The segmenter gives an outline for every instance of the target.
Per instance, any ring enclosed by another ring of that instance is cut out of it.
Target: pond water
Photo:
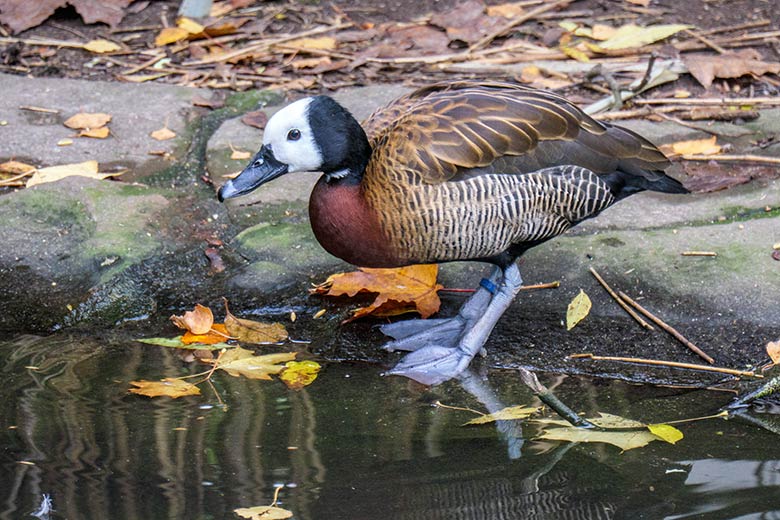
[[[534,440],[540,429],[528,423],[511,422],[465,427],[461,424],[475,416],[472,412],[432,406],[434,402],[483,411],[518,404],[539,404],[511,371],[496,371],[427,389],[401,378],[380,377],[381,368],[370,364],[326,363],[316,382],[300,391],[289,390],[279,381],[247,380],[217,371],[201,396],[151,399],[126,393],[131,380],[175,377],[204,370],[202,365],[183,363],[172,350],[118,339],[99,339],[63,334],[51,338],[25,336],[0,344],[3,361],[0,402],[0,520],[27,518],[39,507],[44,493],[52,499],[51,519],[233,519],[235,508],[271,504],[276,486],[280,486],[278,506],[292,511],[296,519],[376,519],[647,518],[780,519],[780,438],[744,420],[710,419],[678,425],[685,437],[675,445],[659,441],[625,453],[611,445]],[[660,422],[711,414],[734,396],[728,392],[661,388],[540,373],[540,379],[575,410],[589,414],[603,411],[646,422]],[[758,418],[770,421],[778,416],[764,415]]]

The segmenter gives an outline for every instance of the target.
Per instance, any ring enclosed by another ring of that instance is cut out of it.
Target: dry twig
[[[623,309],[643,327],[649,330],[654,330],[654,328],[643,319],[632,309],[624,302],[621,299],[599,274],[595,270],[592,266],[589,269],[591,273],[610,295]]]
[[[608,356],[599,356],[587,353],[575,354],[569,356],[570,359],[575,359],[584,358],[602,361],[613,361],[662,366],[666,366],[676,368],[681,368],[722,373],[732,375],[748,377],[762,378],[765,376],[749,371],[744,371],[712,366],[667,361],[639,358]]]

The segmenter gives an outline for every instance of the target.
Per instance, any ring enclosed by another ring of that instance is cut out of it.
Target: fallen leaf
[[[64,138],[66,139],[62,139],[57,142],[57,146],[69,146],[73,144],[73,140],[68,138]]]
[[[103,113],[78,113],[66,120],[63,124],[67,127],[73,129],[94,129],[102,127],[111,121],[112,117],[111,115]]]
[[[768,73],[780,74],[780,62],[764,62],[760,53],[755,49],[743,49],[743,50],[730,52],[720,55],[698,54],[683,54],[682,59],[688,70],[704,88],[709,88],[715,78],[736,78],[746,75],[760,76]]]
[[[102,39],[98,39],[87,42],[84,46],[84,49],[90,52],[101,54],[102,53],[106,53],[115,52],[121,50],[121,46],[115,43],[108,40]]]
[[[87,137],[94,138],[103,139],[107,138],[110,134],[109,127],[103,126],[98,128],[89,128],[81,130],[78,135],[80,137]]]
[[[347,321],[371,314],[378,316],[388,316],[411,312],[419,312],[424,319],[438,311],[441,303],[436,292],[444,287],[436,283],[438,264],[426,264],[391,269],[379,268],[362,268],[356,272],[333,274],[323,283],[311,290],[312,293],[334,296],[346,295],[352,297],[361,292],[378,293],[375,299],[368,307],[358,308]]]
[[[163,77],[170,75],[170,72],[161,72],[161,73],[141,75],[130,75],[132,76],[120,75],[119,77],[121,80],[136,83],[141,83],[154,80]]]
[[[671,444],[675,444],[684,437],[682,432],[673,426],[666,424],[651,424],[646,427],[652,434]]]
[[[230,158],[233,160],[246,160],[250,158],[251,158],[252,154],[251,153],[246,151],[236,150],[234,149],[231,154]]]
[[[189,34],[199,34],[205,32],[205,27],[199,23],[189,18],[185,17],[182,17],[177,20],[177,27],[184,30]]]
[[[256,506],[249,508],[239,508],[232,510],[239,516],[252,520],[281,520],[293,517],[293,513],[287,510],[274,506]]]
[[[431,18],[430,23],[445,30],[449,41],[462,41],[470,44],[475,43],[502,25],[507,23],[503,19],[485,14],[485,4],[480,0],[466,0],[451,8],[435,14]]]
[[[241,118],[241,122],[249,126],[260,129],[264,129],[266,124],[267,124],[268,118],[267,114],[261,110],[255,110],[257,111],[246,112]]]
[[[0,172],[15,175],[19,175],[33,172],[36,168],[34,166],[21,162],[12,160],[0,164]]]
[[[281,373],[287,367],[277,363],[284,363],[292,360],[296,357],[297,353],[293,352],[287,353],[280,353],[257,356],[256,357],[252,351],[240,347],[227,351],[223,354],[219,362],[218,367],[233,376],[242,376],[252,379],[270,380],[272,375]]]
[[[337,46],[337,41],[334,37],[324,36],[323,37],[311,38],[302,38],[290,41],[283,44],[287,47],[292,47],[307,50],[334,50]]]
[[[780,364],[780,340],[776,341],[767,343],[766,348],[767,353],[772,361],[774,365]]]
[[[27,182],[26,187],[31,187],[40,184],[57,181],[72,176],[79,176],[92,178],[101,180],[113,176],[119,175],[122,173],[98,173],[98,165],[97,161],[91,160],[80,163],[62,165],[54,166],[38,169]]]
[[[227,299],[223,299],[226,313],[225,324],[227,330],[231,336],[242,342],[257,344],[262,344],[277,343],[288,339],[288,334],[284,326],[278,323],[264,323],[245,319],[237,318],[229,311]]]
[[[216,109],[224,107],[225,103],[224,97],[215,93],[209,100],[199,94],[194,95],[192,99],[193,105],[212,109]]]
[[[166,126],[162,128],[154,131],[150,133],[151,137],[159,141],[168,140],[176,137],[176,133],[171,130]]]
[[[501,420],[511,420],[524,419],[537,412],[541,408],[537,407],[530,407],[522,405],[518,405],[505,408],[496,412],[478,417],[467,422],[463,425],[476,425],[489,423]]]
[[[64,8],[68,5],[73,6],[86,24],[101,22],[105,23],[112,27],[118,24],[124,16],[124,9],[134,0],[40,0],[30,1],[8,0],[0,0],[0,22],[7,25],[15,34],[38,25],[49,17],[59,8]]]
[[[603,41],[609,39],[613,37],[617,31],[615,27],[603,24],[594,24],[591,30],[590,38]]]
[[[681,141],[660,146],[661,151],[668,155],[688,155],[692,154],[701,155],[712,155],[720,153],[722,147],[716,143],[717,136],[711,136],[710,138]]]
[[[592,305],[591,300],[583,290],[579,292],[568,306],[566,316],[567,330],[570,330],[585,318],[590,312]]]
[[[156,46],[162,46],[177,42],[187,38],[190,33],[186,30],[179,27],[166,27],[157,35],[154,42]]]
[[[285,384],[289,388],[293,390],[299,390],[306,386],[310,385],[316,378],[322,367],[317,362],[310,360],[292,361],[286,363],[286,367],[279,377]]]
[[[143,380],[135,381],[131,381],[130,384],[136,387],[129,389],[129,392],[150,397],[163,396],[167,396],[173,398],[177,398],[190,395],[200,395],[200,389],[196,386],[180,379],[166,378],[159,381],[149,381]]]
[[[642,47],[669,37],[680,31],[691,28],[693,26],[680,24],[666,24],[643,27],[640,27],[633,24],[628,24],[618,28],[610,38],[599,43],[597,47],[603,50],[613,50]]]
[[[596,426],[607,429],[641,429],[646,427],[646,423],[603,412],[599,412],[599,417],[589,418],[587,420]],[[532,421],[534,422],[544,424],[554,425],[568,427],[572,425],[564,419],[556,418],[539,418]]]
[[[195,307],[192,311],[187,311],[181,316],[172,315],[170,319],[176,326],[196,334],[205,334],[209,332],[214,324],[213,313],[209,308],[197,303]]]
[[[628,3],[641,6],[644,7],[648,7],[650,3],[650,0],[626,0]]]
[[[641,447],[660,439],[647,430],[631,431],[622,432],[590,430],[572,427],[563,427],[561,428],[551,428],[542,431],[538,438],[552,440],[556,440],[572,442],[595,442],[611,444],[625,451]]]
[[[487,6],[486,11],[486,15],[493,17],[501,17],[509,19],[516,18],[525,13],[525,11],[519,3],[506,3],[492,6]]]
[[[182,341],[183,336],[179,336],[172,338],[162,338],[158,337],[137,339],[136,341],[147,344],[172,348],[192,350],[211,350],[232,349],[237,347],[226,343],[216,343],[212,344],[198,343],[193,343],[187,344]]]
[[[197,343],[202,344],[216,344],[225,342],[228,339],[232,339],[229,334],[225,325],[223,324],[213,324],[210,330],[204,334],[194,334],[188,330],[181,338],[181,342],[186,345]]]

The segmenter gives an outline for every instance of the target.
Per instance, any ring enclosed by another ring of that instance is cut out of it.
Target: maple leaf
[[[165,396],[176,398],[191,395],[200,395],[200,389],[196,386],[180,379],[166,378],[159,381],[149,381],[143,380],[135,381],[131,381],[130,384],[136,387],[129,389],[129,392],[150,397]]]
[[[278,323],[264,323],[245,319],[237,318],[229,311],[227,299],[223,298],[225,306],[226,315],[225,322],[226,329],[232,337],[242,342],[257,344],[262,344],[277,343],[286,340],[289,336],[284,326]]]
[[[297,353],[293,352],[287,353],[280,353],[256,356],[252,351],[245,349],[239,347],[224,353],[219,361],[218,368],[224,370],[229,374],[233,376],[242,376],[252,379],[270,380],[272,374],[278,374],[287,368],[279,363],[291,361],[296,357]]]
[[[388,269],[384,268],[362,268],[355,272],[333,274],[323,283],[312,289],[310,293],[331,296],[346,295],[352,297],[359,293],[378,293],[375,299],[369,306],[356,309],[347,322],[366,315],[389,316],[418,311],[424,319],[439,311],[440,303],[437,291],[444,287],[436,283],[438,264],[427,264]]]
[[[211,329],[214,323],[212,311],[209,308],[197,303],[195,307],[192,311],[187,311],[181,316],[174,315],[170,317],[171,321],[178,327],[196,334],[207,334]]]

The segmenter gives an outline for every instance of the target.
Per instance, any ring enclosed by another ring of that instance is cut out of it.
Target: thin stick
[[[469,47],[469,51],[478,50],[492,42],[496,38],[502,36],[509,31],[528,20],[532,19],[538,15],[557,8],[561,6],[569,4],[572,0],[560,0],[543,4],[536,8],[504,25],[496,31],[488,35]]]
[[[24,105],[19,107],[20,110],[24,110],[43,113],[59,114],[60,112],[59,110],[40,107],[34,106]]]
[[[551,282],[532,285],[525,285],[521,286],[520,290],[526,290],[545,289],[556,288],[560,287],[561,283],[560,281],[555,281]]]
[[[644,320],[625,303],[620,298],[601,276],[597,273],[593,267],[588,268],[591,273],[610,295],[623,309],[643,327],[649,330],[655,330],[652,326]]]
[[[33,167],[28,171],[6,179],[0,180],[0,186],[14,186],[19,185],[18,181],[34,173],[37,169]]]
[[[691,350],[709,363],[714,365],[714,359],[708,355],[673,328],[647,310],[623,292],[620,290],[620,297],[630,304],[640,312],[678,340]]]
[[[753,372],[730,369],[726,368],[695,364],[638,358],[607,356],[598,356],[588,353],[570,355],[569,359],[585,358],[595,360],[624,362],[641,364],[698,370],[721,373],[732,375],[759,378],[759,379],[765,376]]]
[[[643,99],[638,99],[633,102],[638,105],[674,104],[683,105],[722,105],[726,104],[730,105],[734,104],[745,105],[765,104],[770,105],[780,105],[780,98],[776,97],[752,97],[726,98],[722,97],[720,98],[665,98]]]
[[[770,157],[746,154],[744,155],[731,155],[727,154],[717,155],[706,155],[684,154],[679,157],[684,160],[693,161],[705,161],[728,162],[751,162],[771,164],[780,164],[780,157]]]
[[[700,31],[699,34],[707,36],[719,33],[730,32],[763,26],[771,24],[771,20],[767,19],[762,19],[752,22],[744,23],[735,25],[719,27],[707,30]]]
[[[716,257],[717,253],[712,251],[685,251],[680,254],[683,256],[695,256]]]
[[[725,54],[729,51],[727,51],[714,42],[694,31],[689,29],[685,29],[684,32],[703,43],[717,52],[721,54]]]

